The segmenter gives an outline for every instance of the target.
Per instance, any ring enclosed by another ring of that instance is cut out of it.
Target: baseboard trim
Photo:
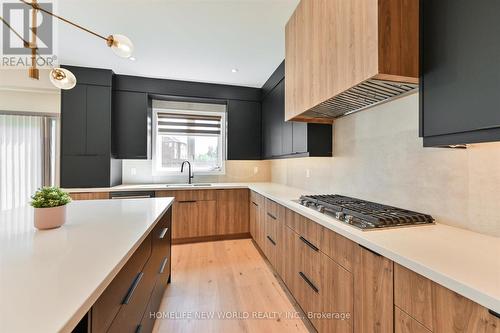
[[[206,242],[226,240],[240,239],[244,239],[251,238],[251,236],[249,232],[245,233],[243,233],[223,235],[218,235],[198,237],[187,238],[173,239],[172,242],[173,245],[186,244],[193,243]]]

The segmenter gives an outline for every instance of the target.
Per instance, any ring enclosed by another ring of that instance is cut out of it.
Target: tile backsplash
[[[418,137],[418,93],[368,110],[344,117],[336,120],[334,130],[334,158],[308,158],[281,160],[275,160],[271,162],[272,181],[321,193],[337,193],[432,214],[439,222],[495,236],[500,236],[500,143],[491,143],[471,145],[467,149],[423,148],[422,139]]]
[[[208,182],[212,183],[231,182],[265,182],[270,181],[271,177],[270,170],[270,161],[225,161],[225,174],[211,176],[194,174],[193,182]],[[153,175],[152,168],[152,160],[123,160],[122,169],[123,184],[163,183],[183,183],[187,182],[187,173],[181,174],[179,170],[178,175],[172,176],[161,176]]]

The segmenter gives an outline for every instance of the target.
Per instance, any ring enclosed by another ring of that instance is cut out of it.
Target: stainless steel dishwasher
[[[154,198],[155,196],[155,192],[153,191],[122,191],[118,192],[111,192],[110,195],[111,199],[128,199],[147,198]]]

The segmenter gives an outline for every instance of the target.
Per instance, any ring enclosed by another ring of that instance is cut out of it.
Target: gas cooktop
[[[322,213],[331,215],[341,221],[358,228],[364,230],[418,225],[433,224],[434,220],[432,216],[416,212],[363,200],[339,195],[307,195],[301,197],[299,201],[302,205],[316,210]]]

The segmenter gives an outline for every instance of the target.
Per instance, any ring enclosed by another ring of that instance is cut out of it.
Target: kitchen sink
[[[213,185],[214,184],[206,183],[197,183],[189,184],[186,183],[182,184],[168,184],[164,186],[169,187],[209,187]]]

